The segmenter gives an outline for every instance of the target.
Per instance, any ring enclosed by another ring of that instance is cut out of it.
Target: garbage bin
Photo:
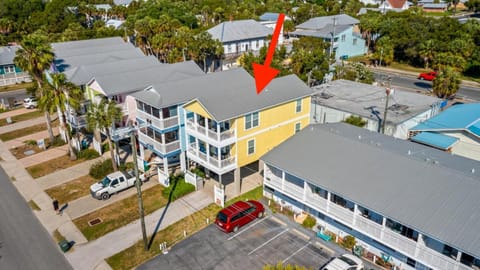
[[[65,240],[62,240],[58,242],[59,247],[60,247],[63,252],[67,252],[71,247],[71,245],[69,241]]]

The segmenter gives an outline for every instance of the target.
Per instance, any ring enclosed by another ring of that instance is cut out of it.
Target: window
[[[250,155],[254,153],[255,153],[255,140],[253,139],[251,140],[249,140],[247,144],[248,144],[248,147],[247,151],[248,155]]]
[[[152,115],[157,118],[160,118],[159,112],[160,114],[160,112],[158,108],[152,107]]]
[[[255,44],[257,50],[259,47],[259,40],[256,40],[256,46]]]
[[[144,110],[147,114],[151,114],[151,106],[146,104],[144,104]]]
[[[298,113],[302,111],[302,101],[303,100],[299,99],[297,100],[296,101],[296,113]]]
[[[295,124],[295,133],[299,132],[301,129],[301,123],[299,122]]]
[[[5,73],[14,73],[15,71],[15,67],[12,65],[8,65],[10,66],[5,66],[4,69]]]
[[[122,184],[125,180],[125,179],[123,176],[119,178],[119,179]]]
[[[143,111],[144,110],[143,105],[143,103],[141,101],[137,100],[136,99],[137,108],[138,110]]]
[[[118,179],[116,179],[111,182],[111,186],[114,187],[118,185],[119,183]]]
[[[357,38],[354,38],[353,41],[353,45],[357,45]]]
[[[228,45],[227,48],[227,53],[231,53],[232,46],[230,45]]]
[[[256,113],[249,114],[245,116],[245,130],[247,130],[251,128],[257,127],[259,124],[259,116],[258,112],[254,112]]]
[[[341,37],[341,41],[344,42],[345,42],[346,38],[346,36],[344,33]]]

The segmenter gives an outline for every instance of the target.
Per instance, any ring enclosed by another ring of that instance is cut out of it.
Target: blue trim
[[[140,144],[149,150],[153,152],[158,156],[162,158],[175,156],[176,155],[180,154],[182,151],[183,150],[179,149],[175,151],[168,153],[165,155],[156,150],[154,147],[149,147],[149,144],[147,144],[143,142],[139,141],[139,145]]]

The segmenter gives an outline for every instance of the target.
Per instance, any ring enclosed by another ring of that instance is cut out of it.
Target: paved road
[[[26,89],[21,89],[17,90],[4,92],[0,92],[0,102],[2,98],[3,100],[4,98],[4,102],[7,103],[9,97],[10,98],[14,98],[14,99],[19,101],[23,101],[23,99],[29,96],[26,91]]]
[[[374,71],[375,77],[378,82],[385,81],[387,76],[390,75],[392,79],[391,81],[391,85],[399,89],[412,91],[427,92],[431,90],[432,86],[432,82],[419,80],[414,76],[399,74],[388,74],[384,72]],[[480,101],[480,88],[467,85],[461,85],[456,97],[461,97],[477,101]]]
[[[65,258],[48,233],[33,214],[29,207],[10,181],[4,170],[0,168],[0,250],[0,269],[44,270],[59,269],[73,269]]]

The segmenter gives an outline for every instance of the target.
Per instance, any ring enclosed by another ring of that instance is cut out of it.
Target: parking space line
[[[309,245],[310,245],[310,242],[307,242],[304,246],[293,253],[288,257],[281,262],[284,263],[294,256],[298,253],[304,249]]]
[[[272,216],[267,216],[269,217],[266,217],[255,222],[251,224],[247,227],[234,235],[227,239],[229,241],[233,239],[239,235],[246,231],[257,224],[270,218]]]
[[[318,242],[315,242],[315,245],[321,249],[324,250],[333,255],[334,253],[334,251],[329,248]]]
[[[249,253],[247,254],[250,255],[256,251],[269,243],[274,240],[278,237],[285,233],[290,229],[288,228],[287,228],[281,232],[261,245],[256,248]]]
[[[276,217],[272,216],[272,217],[271,219],[276,222],[285,227],[287,226],[287,224]]]
[[[300,230],[295,229],[291,230],[299,236],[305,239],[308,239],[311,238],[304,233],[299,231]]]

